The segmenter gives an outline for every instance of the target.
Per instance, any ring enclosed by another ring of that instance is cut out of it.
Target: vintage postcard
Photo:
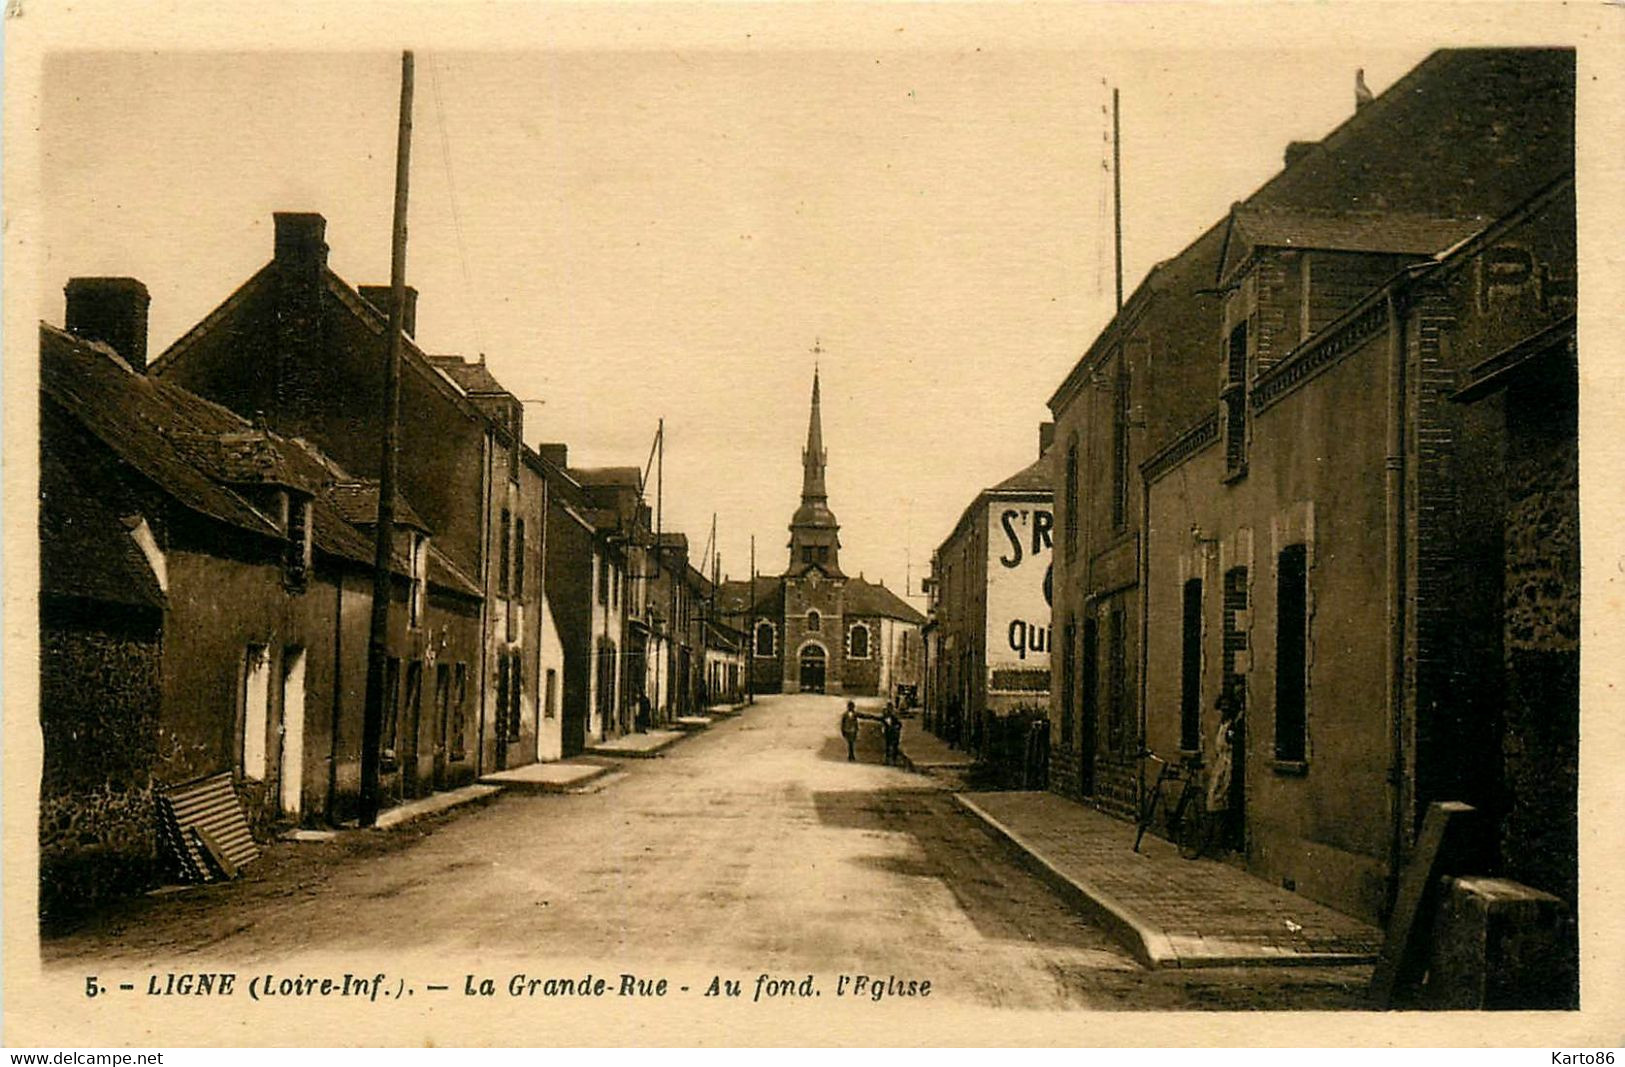
[[[5,1042],[12,1047],[322,1045],[1619,1045],[1620,908],[1617,477],[1622,41],[1618,8],[1524,4],[613,5],[591,4],[112,5],[13,0],[5,12]]]

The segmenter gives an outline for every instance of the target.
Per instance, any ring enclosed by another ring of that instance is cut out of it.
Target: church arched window
[[[775,640],[776,634],[772,623],[766,620],[762,620],[757,623],[755,631],[755,648],[757,657],[772,657],[775,653]]]
[[[806,625],[809,632],[819,632],[821,629],[821,616],[815,609],[808,612]]]
[[[866,625],[860,623],[853,625],[849,633],[848,648],[848,657],[855,659],[867,659],[870,655],[870,631]]]

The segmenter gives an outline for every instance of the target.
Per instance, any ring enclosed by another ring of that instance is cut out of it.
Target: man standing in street
[[[847,743],[848,751],[848,762],[855,761],[855,744],[859,729],[859,716],[856,710],[855,702],[849,700],[841,718],[840,730]]]
[[[900,761],[900,740],[903,724],[894,707],[888,702],[881,720],[884,734],[885,746],[885,760],[887,765],[897,765]]]

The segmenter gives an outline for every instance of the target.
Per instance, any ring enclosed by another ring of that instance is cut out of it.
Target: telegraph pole
[[[375,825],[380,801],[380,753],[385,702],[391,695],[384,692],[388,651],[388,620],[393,578],[394,502],[399,446],[400,374],[402,350],[408,193],[413,92],[413,52],[402,52],[401,81],[392,238],[389,332],[384,378],[383,439],[375,530],[376,534],[368,664],[362,738],[359,822],[363,827]]]
[[[1120,315],[1123,304],[1122,233],[1119,116],[1119,90],[1114,86],[1112,95],[1113,149],[1113,167],[1114,235],[1115,257],[1115,309]]]
[[[750,565],[749,594],[746,612],[747,642],[746,668],[747,690],[747,702],[753,706],[755,699],[754,686],[755,630],[754,612],[756,581],[755,539],[753,533],[750,538]]]

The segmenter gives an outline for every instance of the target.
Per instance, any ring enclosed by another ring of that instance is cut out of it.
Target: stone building
[[[751,680],[754,692],[816,692],[895,696],[898,686],[918,686],[924,659],[920,631],[924,616],[883,585],[845,574],[840,565],[839,523],[829,506],[825,478],[827,454],[823,447],[818,374],[814,373],[807,445],[803,453],[802,499],[790,522],[789,562],[782,575],[724,582],[717,595],[718,613],[729,626],[749,635]]]
[[[1384,916],[1428,802],[1462,799],[1496,820],[1503,844],[1499,873],[1527,874],[1560,894],[1574,883],[1573,799],[1564,770],[1541,780],[1532,759],[1573,767],[1575,690],[1564,674],[1577,643],[1571,411],[1575,387],[1563,368],[1574,315],[1573,52],[1513,49],[1438,52],[1320,141],[1289,146],[1285,168],[1176,259],[1154,270],[1144,311],[1131,299],[1057,396],[1057,691],[1052,705],[1058,768],[1076,737],[1078,774],[1058,774],[1054,787],[1129,811],[1145,772],[1133,758],[1142,748],[1212,769],[1222,692],[1241,708],[1225,843],[1255,874],[1370,920]],[[1076,596],[1070,559],[1090,559],[1099,529],[1067,517],[1116,508],[1127,519],[1119,572]],[[1174,324],[1141,342],[1135,322]],[[1121,353],[1129,380],[1097,363]],[[1534,549],[1529,528],[1551,533],[1552,543]],[[1088,404],[1096,380],[1114,400]],[[1517,694],[1526,678],[1542,709]],[[1522,853],[1536,840],[1546,850],[1537,862]],[[1112,588],[1133,590],[1118,607]]]
[[[263,837],[276,827],[350,820],[358,804],[377,490],[305,443],[257,425],[164,380],[145,374],[147,291],[131,279],[76,279],[68,284],[68,323],[84,336],[40,326],[41,451],[41,728],[44,740],[40,836],[42,917],[48,922],[163,878],[171,864],[157,846],[157,794],[169,788],[228,773],[253,831]],[[385,804],[473,780],[477,709],[472,683],[480,655],[480,589],[435,546],[430,528],[399,500],[394,604],[391,611],[381,782]]]
[[[1042,768],[1027,766],[1032,721],[1047,721],[1051,678],[1050,660],[1053,539],[1053,495],[1048,452],[1054,425],[1045,423],[1040,432],[1040,457],[1027,467],[979,493],[962,514],[954,529],[933,554],[931,583],[934,654],[926,708],[933,731],[973,751],[1011,782],[1035,781]]]

